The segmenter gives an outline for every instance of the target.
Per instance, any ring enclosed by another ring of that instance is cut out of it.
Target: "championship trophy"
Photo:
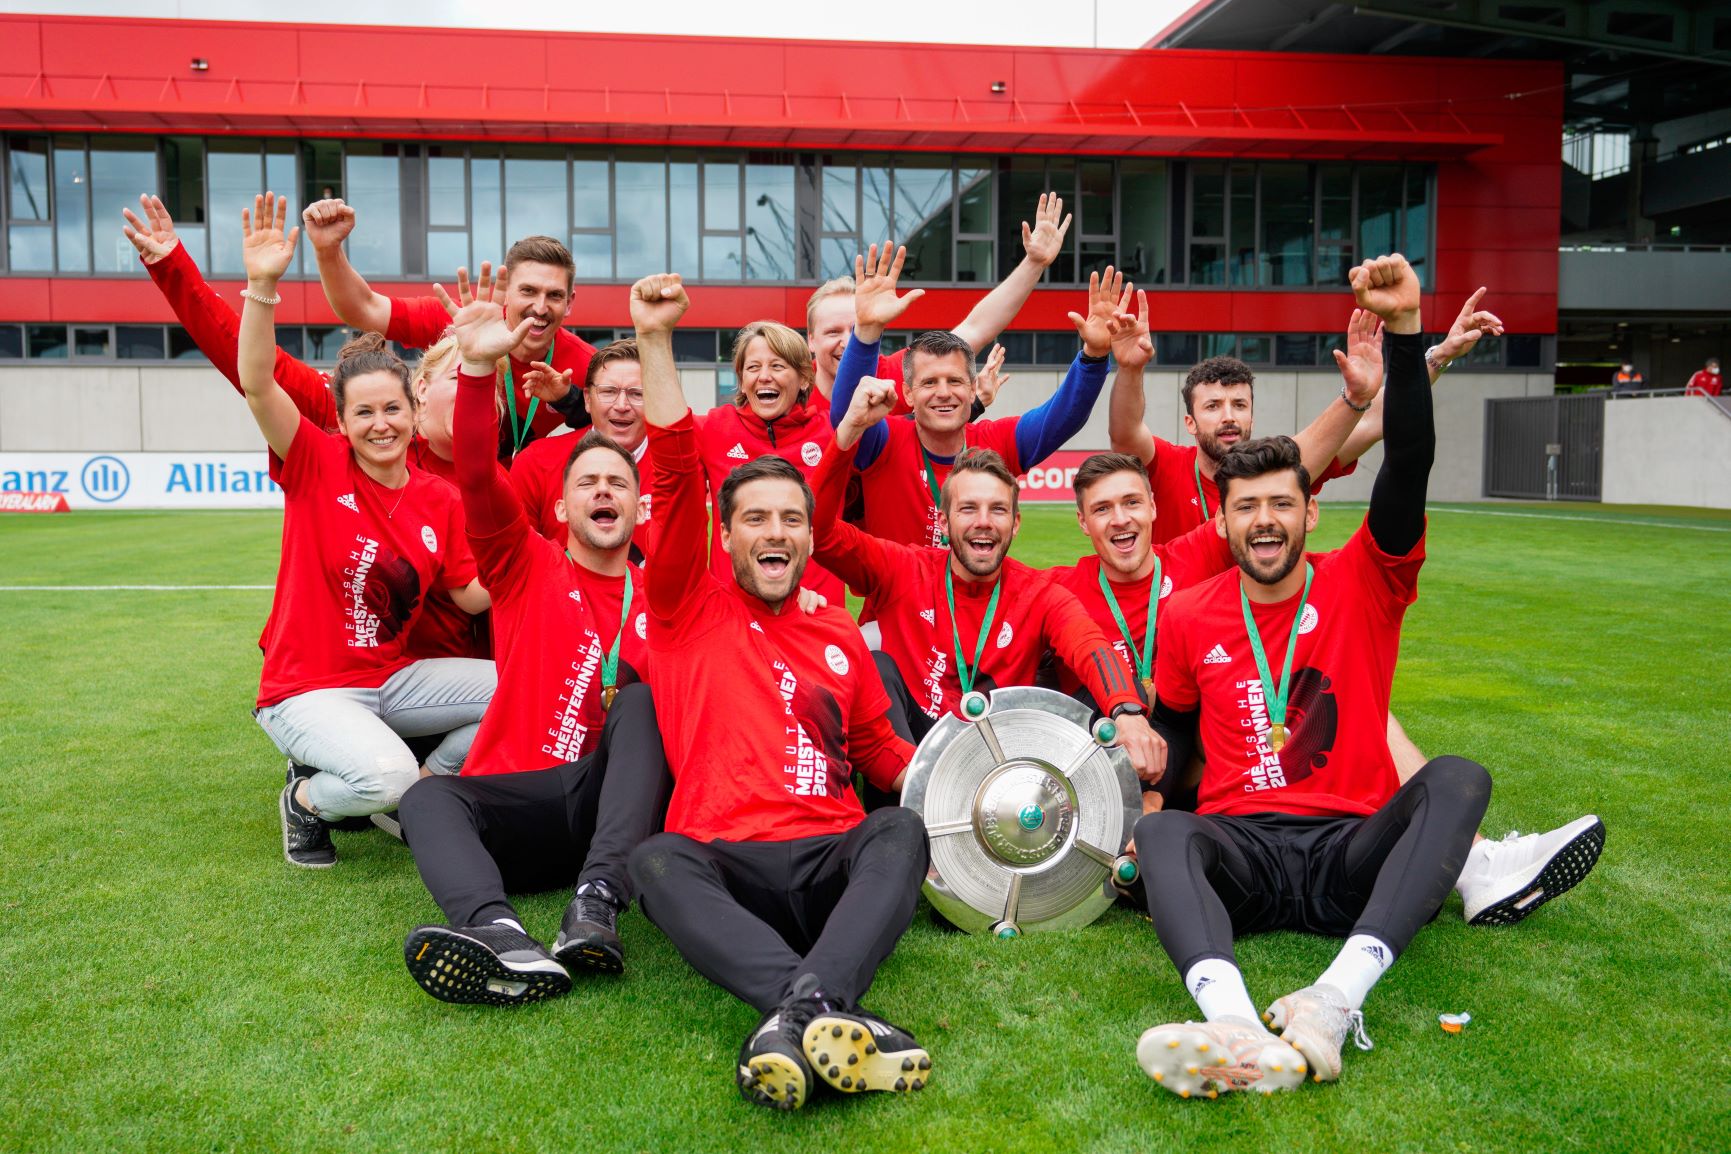
[[[1114,722],[1104,717],[1089,728],[1090,710],[1068,695],[1036,687],[1005,687],[988,695],[973,691],[962,697],[959,712],[939,719],[915,752],[903,784],[902,803],[920,813],[928,830],[931,864],[924,890],[935,909],[960,929],[1009,939],[1027,931],[1078,928],[1095,920],[1114,900],[1116,886],[1127,886],[1137,878],[1136,861],[1121,852],[1141,811],[1140,786],[1124,751],[1106,744],[1116,737]]]

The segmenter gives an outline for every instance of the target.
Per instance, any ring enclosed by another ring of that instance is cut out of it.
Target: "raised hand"
[[[1045,193],[1040,196],[1035,216],[1035,224],[1031,229],[1027,221],[1022,222],[1022,240],[1028,257],[1043,268],[1050,266],[1061,252],[1064,238],[1071,223],[1071,215],[1063,213],[1063,199],[1054,193]]]
[[[301,230],[298,226],[284,236],[287,202],[270,191],[256,196],[252,208],[243,210],[243,263],[250,284],[271,290],[289,268]]]
[[[862,342],[870,342],[879,339],[887,325],[902,315],[911,304],[924,295],[924,289],[914,289],[899,297],[895,293],[906,258],[905,246],[893,248],[887,240],[882,246],[872,245],[865,256],[855,256],[855,288],[856,334]]]
[[[1358,307],[1376,314],[1396,332],[1417,332],[1421,299],[1418,278],[1405,257],[1398,253],[1368,259],[1350,271],[1349,278]]]
[[[140,194],[139,201],[145,217],[143,221],[129,209],[123,208],[122,213],[128,223],[123,228],[124,234],[133,245],[146,265],[153,264],[167,257],[179,242],[172,220],[161,199],[153,195]]]
[[[1437,346],[1436,355],[1442,361],[1453,360],[1465,354],[1485,335],[1501,336],[1504,330],[1503,322],[1492,312],[1478,310],[1477,306],[1487,291],[1486,287],[1480,287],[1468,298],[1443,341]]]
[[[1122,316],[1133,322],[1135,318],[1127,314],[1133,285],[1125,284],[1122,273],[1107,265],[1103,273],[1090,273],[1088,312],[1086,316],[1071,312],[1067,314],[1082,340],[1085,354],[1092,357],[1105,356],[1112,348],[1113,321]]]
[[[303,211],[302,218],[309,242],[317,250],[328,249],[340,245],[352,231],[356,222],[355,210],[340,199],[326,199],[315,202]]]
[[[1376,396],[1383,383],[1382,337],[1383,323],[1375,314],[1362,309],[1355,309],[1350,318],[1345,337],[1345,349],[1334,349],[1333,355],[1344,381],[1350,403],[1356,406],[1366,405]]]
[[[632,286],[630,296],[630,315],[638,334],[672,333],[690,303],[679,273],[652,274],[639,280]]]
[[[494,299],[496,283],[493,273],[493,267],[491,261],[483,261],[480,266],[479,279],[471,286],[467,266],[460,266],[457,271],[457,293],[456,306],[460,307],[482,298],[491,303]],[[451,305],[447,302],[447,309],[451,311]]]
[[[573,370],[557,371],[545,363],[535,362],[524,374],[522,384],[525,398],[539,398],[543,403],[554,404],[564,400],[572,388]]]
[[[1155,351],[1150,331],[1147,295],[1144,290],[1135,290],[1137,310],[1133,318],[1121,309],[1118,317],[1111,322],[1111,351],[1120,368],[1141,368],[1150,362]]]
[[[507,325],[503,311],[492,299],[494,286],[488,282],[485,292],[459,306],[441,284],[434,283],[434,292],[451,317],[451,328],[456,338],[464,368],[474,375],[492,375],[499,359],[508,355],[522,342],[534,321],[526,316],[515,329]],[[466,272],[459,270],[459,294],[467,292]]]
[[[827,598],[815,591],[802,586],[797,590],[796,599],[799,610],[807,615],[814,615],[828,605]]]
[[[1002,387],[1011,379],[1010,375],[1002,372],[1005,356],[1005,350],[1001,344],[994,344],[975,380],[976,395],[982,405],[987,408],[991,406]]]

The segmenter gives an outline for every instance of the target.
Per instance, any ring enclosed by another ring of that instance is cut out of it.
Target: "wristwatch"
[[[1127,715],[1145,716],[1147,710],[1139,703],[1122,703],[1111,710],[1110,717],[1114,719]]]

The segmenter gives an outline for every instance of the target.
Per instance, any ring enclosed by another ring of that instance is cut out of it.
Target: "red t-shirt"
[[[959,631],[966,660],[971,664],[983,628],[987,639],[972,685],[983,693],[1002,686],[1032,685],[1043,655],[1049,649],[1072,670],[1106,710],[1139,699],[1130,670],[1070,592],[1050,580],[1049,575],[1007,557],[1001,571],[1001,592],[990,622],[984,620],[993,584],[954,580],[955,624],[953,628],[944,575],[951,561],[951,551],[881,540],[839,519],[840,507],[853,452],[831,449],[818,473],[815,551],[866,602],[865,609],[881,626],[882,651],[890,656],[921,709],[934,719],[957,708],[963,692],[955,659],[955,633]]]
[[[694,418],[706,477],[709,485],[716,528],[711,537],[710,560],[712,573],[725,584],[733,584],[731,562],[721,543],[719,502],[722,484],[733,469],[762,455],[776,455],[792,463],[810,481],[827,447],[833,442],[834,432],[821,397],[817,403],[797,408],[770,425],[747,409],[729,402]],[[844,605],[845,591],[836,576],[817,564],[808,564],[800,585],[824,596],[832,607]]]
[[[438,342],[450,326],[450,316],[437,297],[391,298],[391,316],[385,335],[389,339],[412,348],[426,348]],[[582,388],[595,348],[587,342],[562,328],[554,331],[551,367],[560,373],[570,369],[572,388]],[[530,438],[546,436],[566,424],[565,418],[546,404],[536,404],[523,393],[523,380],[533,361],[515,356],[510,358],[519,416],[527,414],[526,406],[533,405]],[[511,434],[507,425],[501,429],[500,460],[509,462],[516,447],[510,443]]]
[[[1200,738],[1207,757],[1198,806],[1199,813],[1247,814],[1273,811],[1301,815],[1369,815],[1385,804],[1399,786],[1386,735],[1390,695],[1404,610],[1417,598],[1417,576],[1424,558],[1423,540],[1405,558],[1385,555],[1362,525],[1338,551],[1306,555],[1315,572],[1299,628],[1286,720],[1288,743],[1276,754],[1267,743],[1270,726],[1266,696],[1242,618],[1240,576],[1236,568],[1174,596],[1163,618],[1156,678],[1158,698],[1180,711],[1200,710]],[[1300,597],[1273,604],[1250,603],[1277,688]]]
[[[1197,476],[1198,445],[1182,446],[1154,437],[1155,455],[1147,467],[1156,516],[1152,536],[1155,544],[1163,543],[1188,533],[1219,510],[1219,496],[1215,478],[1205,473],[1200,474],[1201,492],[1207,503],[1206,510],[1199,504]],[[1336,458],[1319,476],[1312,479],[1311,496],[1317,496],[1327,481],[1352,474],[1357,468],[1357,460],[1342,465]]]
[[[507,526],[487,536],[469,535],[481,579],[493,599],[493,631],[499,683],[462,770],[467,775],[535,770],[574,761],[595,749],[605,718],[602,702],[602,660],[619,638],[618,686],[642,681],[648,666],[646,602],[642,571],[631,565],[633,601],[622,637],[620,631],[625,579],[596,574],[574,563],[560,547],[534,531],[520,512]]]
[[[465,527],[457,492],[449,483],[411,466],[409,483],[403,489],[388,490],[363,473],[345,439],[324,433],[303,417],[286,461],[271,460],[271,475],[285,491],[282,557],[264,645],[265,653],[258,704],[261,708],[314,689],[338,687],[375,688],[414,659],[407,651],[408,634],[421,617],[428,590],[461,588],[475,578],[475,566],[464,536]]]
[[[1055,582],[1074,593],[1084,609],[1134,673],[1146,636],[1148,601],[1152,589],[1154,570],[1140,580],[1121,584],[1107,578],[1136,648],[1133,654],[1098,582],[1103,563],[1097,554],[1089,554],[1072,566],[1056,567],[1048,571]],[[1159,630],[1172,594],[1235,567],[1229,545],[1210,522],[1167,544],[1152,547],[1160,562],[1161,584],[1156,612],[1156,633],[1153,665],[1158,666]],[[1058,664],[1059,685],[1064,693],[1074,693],[1080,684],[1067,665]]]
[[[556,435],[536,440],[519,452],[510,465],[510,482],[536,530],[547,539],[561,545],[566,541],[568,527],[557,519],[554,503],[563,496],[563,481],[566,465],[578,440]],[[646,439],[636,459],[639,473],[639,496],[637,525],[633,534],[634,560],[643,561],[652,556],[654,531],[652,519],[651,462]]]
[[[925,456],[913,418],[890,418],[885,422],[889,437],[877,458],[859,472],[865,509],[860,527],[867,533],[887,541],[930,547],[941,546],[943,539],[926,472]],[[965,428],[966,447],[987,447],[1001,454],[1012,475],[1023,472],[1014,436],[1019,417],[976,420]],[[934,480],[940,490],[950,471],[952,461],[932,457]]]
[[[1722,385],[1722,379],[1720,375],[1702,369],[1693,374],[1685,388],[1685,395],[1694,395],[1717,396],[1721,395]]]
[[[806,615],[789,599],[778,613],[727,578],[717,579],[705,562],[707,505],[695,423],[689,413],[673,426],[648,431],[657,465],[654,479],[660,534],[655,561],[648,569],[650,684],[663,724],[664,747],[675,782],[665,828],[697,840],[780,841],[846,832],[864,817],[850,786],[851,771],[858,770],[880,788],[889,789],[912,755],[912,747],[896,736],[887,719],[889,702],[855,622],[836,604]]]

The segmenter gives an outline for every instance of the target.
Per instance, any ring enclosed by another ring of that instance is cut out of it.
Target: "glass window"
[[[261,151],[256,141],[211,140],[208,144],[208,160],[210,197],[209,210],[214,226],[210,232],[212,275],[239,275],[244,273],[240,219],[243,208],[250,208],[256,195],[263,191]],[[363,219],[356,235],[370,227],[370,222]]]
[[[988,239],[975,240],[959,240],[956,245],[956,268],[954,278],[959,283],[991,285],[995,280],[993,273],[993,242]]]
[[[740,194],[740,165],[736,159],[712,158],[703,163],[704,185],[704,228],[711,230],[737,230],[740,226],[739,198]]]
[[[466,267],[478,274],[478,262],[470,262],[469,239],[467,232],[445,231],[430,231],[427,235],[427,266],[429,278],[440,282],[453,277],[457,268]]]
[[[16,325],[0,325],[0,359],[18,359],[23,356],[24,346],[22,328]]]
[[[609,162],[603,150],[580,150],[572,163],[572,227],[604,229],[612,226],[612,202],[609,183]],[[513,240],[528,234],[514,229],[509,232]],[[512,161],[507,161],[509,184]]]
[[[1237,335],[1229,333],[1199,333],[1200,347],[1200,359],[1204,360],[1212,357],[1237,355]]]
[[[716,392],[716,406],[721,407],[732,403],[734,397],[737,392],[737,377],[730,366],[717,369]]]
[[[822,256],[821,278],[827,280],[833,278],[852,275],[854,271],[854,260],[858,250],[857,242],[851,237],[844,238],[830,237],[824,239],[821,250]]]
[[[350,330],[339,327],[320,327],[310,326],[305,329],[307,346],[306,359],[311,362],[334,363],[337,359],[341,348],[350,336]]]
[[[1408,167],[1405,173],[1405,215],[1400,243],[1402,251],[1414,268],[1422,287],[1428,284],[1428,256],[1429,235],[1428,180],[1426,170],[1416,167]]]
[[[949,161],[935,162],[922,157],[898,163],[894,171],[893,236],[909,250],[903,276],[908,281],[951,281],[952,203],[952,175]]]
[[[48,181],[48,145],[45,137],[12,136],[9,141],[10,165],[10,194],[8,201],[10,219],[16,221],[51,221]]]
[[[204,355],[188,332],[180,326],[169,326],[167,330],[169,346],[169,360],[203,360]]]
[[[278,346],[289,355],[298,359],[304,359],[304,348],[303,331],[301,326],[279,326],[276,335]]]
[[[675,153],[670,159],[668,175],[670,257],[668,271],[676,271],[694,280],[698,278],[700,267],[699,253],[701,232],[699,219],[698,168],[694,155]]]
[[[559,236],[567,232],[567,166],[562,149],[519,146],[506,155],[504,166],[504,214],[506,245],[531,235]],[[598,211],[600,228],[608,226],[608,207],[606,161],[579,163],[586,178],[577,185],[578,214],[586,228],[591,222]],[[600,266],[593,263],[579,269],[583,277],[607,279],[611,274],[611,260]],[[591,183],[598,165],[600,183],[598,191]]]
[[[702,279],[710,281],[734,281],[743,279],[739,237],[735,234],[721,236],[711,235],[702,238]]]
[[[1164,366],[1192,366],[1199,362],[1197,335],[1192,333],[1157,334],[1155,341],[1157,364]]]
[[[111,355],[111,331],[105,326],[101,327],[77,327],[73,329],[74,352],[77,357],[84,358],[108,359]]]
[[[303,141],[301,146],[303,187],[303,204],[310,204],[318,200],[337,198],[347,199],[343,178],[343,147],[341,142],[332,140]],[[217,145],[212,141],[213,150]]]
[[[1505,346],[1505,365],[1514,368],[1543,368],[1543,338],[1537,335],[1526,335],[1506,334],[1503,339]]]
[[[1367,257],[1399,251],[1399,226],[1402,209],[1402,174],[1399,168],[1384,166],[1366,166],[1358,171],[1358,247]]]
[[[159,325],[119,325],[115,330],[117,356],[121,359],[160,360],[165,358],[165,341],[163,328]]]
[[[1118,248],[1119,263],[1128,278],[1140,285],[1154,285],[1167,283],[1167,169],[1162,161],[1125,160],[1121,165],[1120,191],[1121,201],[1121,229]]]
[[[429,145],[427,163],[428,224],[435,227],[467,228],[467,208],[466,160],[459,149],[451,149],[438,145]]]
[[[26,330],[27,355],[33,359],[66,359],[68,354],[66,325],[27,325]]]
[[[1189,283],[1193,285],[1219,285],[1225,283],[1225,269],[1224,246],[1219,243],[1201,243],[1192,241],[1190,245]]]
[[[81,272],[89,271],[91,259],[90,244],[89,189],[90,177],[82,139],[74,137],[56,138],[54,150],[55,220],[57,250],[57,266],[60,271]]]
[[[892,237],[891,196],[892,181],[890,168],[885,164],[861,168],[860,176],[860,231],[856,252],[864,254],[872,244],[882,244],[886,238]],[[852,271],[852,254],[848,255],[848,271]]]
[[[1190,203],[1191,211],[1190,235],[1194,238],[1222,238],[1225,234],[1225,167],[1217,163],[1193,164],[1190,169],[1191,191]]]
[[[1001,164],[998,185],[998,244],[1005,257],[1005,262],[1013,265],[1022,258],[1021,224],[1033,224],[1040,194],[1047,191],[1044,158],[1017,155],[1010,157],[1006,164]],[[1044,278],[1048,282],[1059,279],[1049,269]]]
[[[155,147],[152,138],[97,137],[92,139],[90,156],[92,209],[97,239],[95,271],[145,275],[133,247],[121,231],[121,208],[138,209],[138,196],[143,192],[154,191],[158,184]]]
[[[1318,199],[1319,205],[1318,238],[1324,244],[1334,243],[1350,247],[1352,243],[1352,169],[1345,165],[1318,165]]]
[[[617,279],[634,281],[643,276],[668,270],[667,239],[667,165],[661,161],[646,162],[620,160],[614,168],[617,197]]]
[[[1274,337],[1275,353],[1275,364],[1282,366],[1307,366],[1316,364],[1316,338],[1309,334],[1283,334]]]
[[[1110,237],[1116,234],[1113,163],[1108,160],[1085,160],[1079,163],[1080,192],[1075,230],[1086,237]]]
[[[822,171],[822,231],[855,234],[857,202],[857,172],[854,166],[830,164],[826,162]]]
[[[10,269],[14,271],[53,271],[53,235],[50,226],[38,226],[12,225],[8,232],[8,259]]]
[[[1248,164],[1233,164],[1231,168],[1229,221],[1232,285],[1250,286],[1257,284],[1256,241],[1256,168]]]
[[[961,167],[957,172],[958,230],[959,235],[989,237],[993,236],[992,217],[992,173],[990,168]]]
[[[1005,348],[1005,363],[1011,365],[1027,365],[1033,363],[1034,351],[1034,334],[1026,332],[1005,332],[996,337],[996,342]]]
[[[1043,332],[1035,334],[1033,363],[1039,365],[1069,365],[1075,358],[1079,350],[1079,342],[1075,331],[1069,332]]]
[[[1310,285],[1312,276],[1313,192],[1307,167],[1299,164],[1266,164],[1261,167],[1261,236],[1260,245],[1261,273],[1258,283],[1268,286]]]
[[[267,142],[265,161],[265,188],[289,199],[286,224],[292,228],[298,221],[301,208],[294,203],[294,191],[297,187],[295,154],[291,143],[273,140]],[[289,272],[298,273],[305,270],[311,246],[303,240],[297,247]],[[313,267],[316,275],[316,257],[313,257]]]
[[[794,211],[794,167],[790,164],[775,165],[751,164],[746,167],[746,275],[750,279],[791,281],[795,278],[796,222]]]
[[[712,364],[718,362],[716,330],[697,329],[693,330],[675,330],[673,337],[673,348],[676,361],[683,363],[693,363]]]
[[[570,236],[570,248],[577,271],[577,279],[589,281],[604,281],[612,279],[613,257],[613,236],[609,233],[577,233]]]
[[[397,145],[356,142],[348,146],[345,169],[346,201],[355,208],[357,223],[347,242],[350,262],[365,277],[401,276],[403,272],[400,166]]]
[[[490,150],[473,150],[469,164],[470,192],[472,199],[471,228],[471,268],[477,268],[484,261],[502,263],[507,247],[504,240],[503,186],[501,161],[497,152]]]
[[[1239,340],[1237,357],[1248,364],[1261,365],[1272,363],[1271,338],[1267,336],[1243,336]]]
[[[1080,242],[1079,258],[1080,262],[1079,280],[1085,282],[1093,272],[1103,273],[1106,267],[1115,263],[1116,257],[1116,244],[1113,240],[1085,239]]]
[[[1337,350],[1345,351],[1345,341],[1344,336],[1338,333],[1318,334],[1319,350],[1317,363],[1326,366],[1334,363],[1332,353]]]

